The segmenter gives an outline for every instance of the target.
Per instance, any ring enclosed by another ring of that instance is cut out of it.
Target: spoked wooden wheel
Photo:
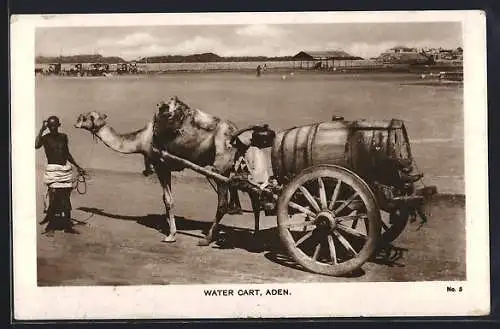
[[[280,237],[291,257],[298,263],[310,271],[322,274],[337,276],[349,273],[361,267],[372,255],[375,251],[380,234],[380,211],[374,196],[368,185],[358,176],[349,170],[342,167],[330,165],[321,165],[308,168],[296,176],[283,190],[278,201],[277,210],[277,218]]]

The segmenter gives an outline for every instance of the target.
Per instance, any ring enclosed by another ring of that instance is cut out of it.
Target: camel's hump
[[[200,110],[196,109],[193,113],[193,121],[192,119],[193,125],[194,125],[199,128],[202,129],[209,131],[215,130],[221,120],[217,117],[209,114]]]

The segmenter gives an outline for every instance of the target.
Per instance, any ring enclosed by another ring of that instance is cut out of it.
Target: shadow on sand
[[[272,228],[260,230],[257,238],[254,239],[253,230],[242,228],[231,227],[220,224],[217,240],[214,243],[214,248],[219,249],[232,249],[239,248],[254,253],[264,253],[264,257],[273,262],[283,266],[307,272],[310,272],[298,264],[289,256],[279,237],[278,228]],[[165,215],[155,214],[148,214],[144,216],[135,216],[114,214],[106,212],[102,209],[87,207],[79,207],[77,209],[87,213],[115,219],[123,220],[134,221],[142,225],[159,231],[164,233],[168,231],[168,226],[165,219]],[[391,244],[386,244],[379,247],[374,256],[369,261],[376,264],[392,267],[404,267],[404,264],[397,262],[403,258],[406,249],[397,247]],[[190,236],[197,238],[202,238],[205,236],[188,231],[201,231],[203,235],[207,233],[212,223],[176,216],[176,225],[178,230],[178,234]],[[366,273],[361,269],[357,270],[343,277],[353,278],[362,276]]]

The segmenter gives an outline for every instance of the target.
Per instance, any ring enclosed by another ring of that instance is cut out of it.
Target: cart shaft
[[[253,185],[247,181],[237,177],[230,178],[205,168],[194,163],[190,161],[177,156],[170,153],[164,150],[160,150],[154,147],[152,151],[160,155],[161,161],[170,160],[176,161],[181,163],[188,168],[205,176],[213,179],[221,183],[228,184],[237,188],[240,190],[247,192],[260,194],[263,193],[270,197],[275,201],[279,198],[275,193],[267,188],[261,189]]]
[[[203,175],[216,180],[220,182],[227,183],[229,182],[229,178],[210,170],[196,164],[190,161],[177,156],[170,153],[164,150],[160,150],[156,148],[153,148],[153,152],[157,153],[161,156],[161,160],[164,161],[166,160],[164,159],[176,161],[181,163],[190,169]]]

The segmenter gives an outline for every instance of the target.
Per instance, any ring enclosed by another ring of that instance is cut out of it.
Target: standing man
[[[71,205],[70,196],[73,186],[73,178],[72,167],[68,162],[76,166],[80,174],[85,174],[85,170],[78,165],[69,151],[67,135],[58,131],[61,125],[58,117],[52,116],[43,121],[43,125],[38,134],[35,141],[35,148],[39,150],[43,145],[47,160],[47,164],[44,176],[44,183],[48,186],[49,200],[49,206],[47,210],[46,218],[40,224],[48,222],[46,229],[46,233],[52,233],[57,229],[63,229],[69,233],[79,233],[73,229],[71,219]],[[43,134],[47,127],[50,131],[44,135]]]
[[[261,76],[262,67],[259,65],[258,64],[256,71],[256,76],[259,77]]]

